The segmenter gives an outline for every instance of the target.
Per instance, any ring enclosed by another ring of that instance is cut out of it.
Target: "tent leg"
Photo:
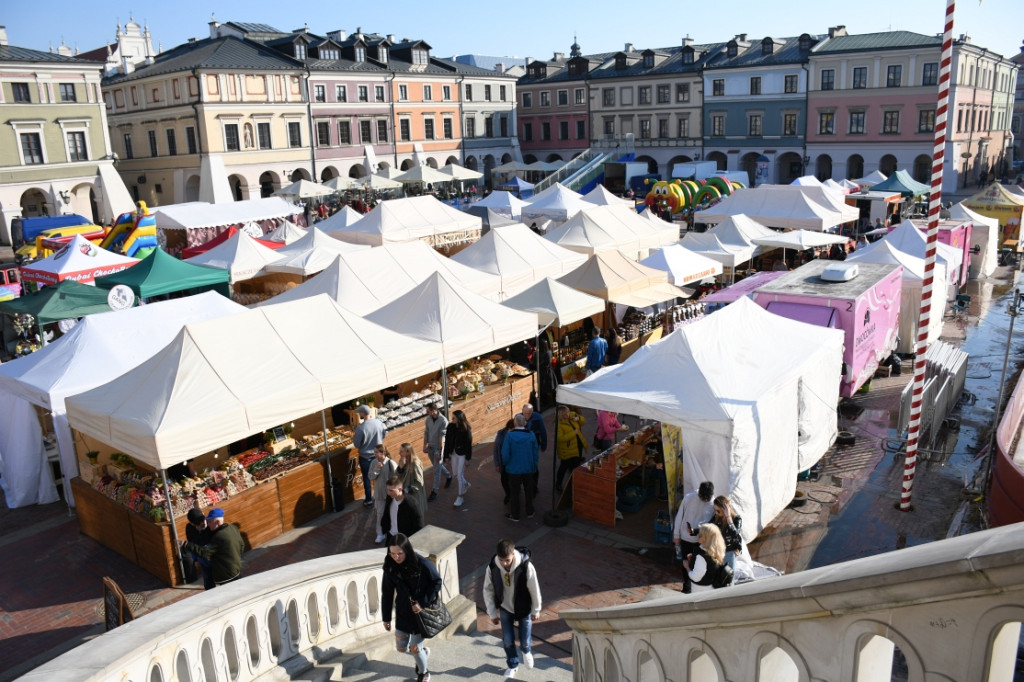
[[[555,427],[556,438],[554,447],[552,453],[552,477],[550,482],[551,490],[551,509],[543,515],[545,524],[552,527],[561,527],[566,525],[569,521],[569,512],[564,512],[557,509],[558,499],[558,493],[556,487],[557,466],[558,462],[557,447],[557,416],[559,405],[556,397],[555,404],[555,412],[556,416]],[[572,475],[570,471],[570,485],[572,480]]]
[[[175,520],[170,500],[170,489],[166,475],[166,470],[161,468],[160,472],[163,484],[165,495],[165,502],[172,536],[176,553],[177,554],[183,582],[185,580],[186,572],[184,568],[184,558],[181,546],[181,542],[177,532]]]
[[[328,438],[328,433],[326,421],[325,407],[321,409],[322,427],[324,439],[327,475],[327,479],[329,487],[331,503],[331,511],[336,510],[336,502],[334,494],[333,476],[332,474]]]

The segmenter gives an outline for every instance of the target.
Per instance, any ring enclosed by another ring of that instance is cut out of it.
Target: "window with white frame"
[[[557,90],[557,98],[558,106],[568,106],[568,90]]]
[[[59,83],[60,102],[77,102],[77,97],[74,83]]]
[[[346,86],[342,85],[336,85],[336,101],[341,103],[347,102],[347,90]]]
[[[540,91],[540,107],[547,107],[551,106],[550,91]]]
[[[349,121],[338,121],[338,127],[339,145],[349,145],[352,143],[351,132],[351,125]]]
[[[684,117],[677,120],[677,137],[682,138],[689,138],[689,122],[690,122],[688,117]]]
[[[360,85],[357,90],[358,94],[358,102],[369,102],[368,91],[368,86],[364,85]]]
[[[484,85],[484,100],[490,102],[488,101],[492,101],[492,85]]]
[[[794,94],[798,92],[799,82],[799,75],[792,74],[784,76],[784,94]]]
[[[366,61],[366,50],[364,46],[355,46],[355,62],[361,63]]]
[[[374,87],[375,93],[375,102],[385,102],[385,89],[383,85],[379,85]]]
[[[866,134],[866,112],[862,110],[850,112],[849,127],[849,134]]]
[[[711,133],[712,137],[725,137],[725,114],[716,114],[711,116],[711,120],[712,128]]]
[[[326,102],[326,85],[314,85],[314,101],[320,103]]]
[[[586,101],[585,96],[585,88],[576,88],[574,91],[574,104],[579,105],[585,104]]]
[[[259,149],[272,149],[271,136],[271,127],[269,122],[264,121],[256,123],[257,139],[257,144]]]
[[[22,163],[25,165],[40,165],[45,163],[40,133],[36,132],[20,133]]]
[[[16,103],[31,103],[30,87],[28,83],[20,82],[15,82],[11,84],[12,88],[13,100]]]
[[[934,132],[935,128],[935,109],[923,109],[918,112],[919,116],[918,125],[918,132],[924,133],[929,132]]]
[[[762,122],[763,117],[762,114],[748,114],[748,137],[761,137],[763,133]]]
[[[372,122],[369,120],[359,120],[360,139],[360,143],[365,144],[372,144]]]
[[[453,139],[454,135],[453,124],[453,119],[450,117],[444,117],[442,120],[442,126],[444,139],[448,140]],[[490,118],[486,120],[490,123]]]
[[[399,85],[399,101],[408,101],[408,86],[403,84],[404,85]]]
[[[433,101],[432,90],[432,85],[423,85],[423,101]]]
[[[380,119],[376,121],[377,127],[377,143],[387,143],[389,138],[388,133],[388,121],[385,119]]]
[[[887,76],[886,87],[893,88],[901,86],[902,72],[902,65],[896,64],[887,66]]]
[[[676,86],[676,102],[681,103],[690,101],[690,84],[686,83],[678,83]]]
[[[823,69],[821,72],[820,89],[824,91],[827,90],[833,90],[835,87],[835,69]]]
[[[465,138],[471,139],[476,137],[475,130],[475,116],[465,116],[463,136]]]
[[[293,148],[297,148],[302,146],[301,127],[301,123],[296,121],[288,121],[289,146]]]
[[[403,118],[399,120],[400,126],[400,137],[401,141],[411,141],[411,131],[410,120],[407,118]]]
[[[834,126],[835,116],[834,112],[819,112],[819,120],[818,133],[821,135],[834,135]]]
[[[72,162],[88,161],[88,153],[86,147],[86,134],[82,131],[71,131],[66,133],[66,137],[68,152],[68,160]],[[173,133],[173,130],[168,130],[169,133]]]
[[[224,133],[225,149],[228,151],[240,151],[240,141],[238,124],[232,123],[228,123],[223,126]],[[155,141],[151,141],[151,156],[155,156],[155,150],[152,149],[155,145]]]
[[[798,113],[785,113],[783,117],[783,135],[789,137],[796,136],[797,134]]]
[[[651,86],[642,86],[638,88],[638,105],[648,105],[652,103],[651,96]]]
[[[330,145],[330,121],[319,121],[316,123],[317,141],[317,145],[320,147],[326,147]]]
[[[424,118],[424,138],[427,140],[435,140],[434,118]]]
[[[450,85],[443,85],[442,88],[442,101],[450,101],[452,96],[452,91]]]
[[[883,121],[882,134],[899,134],[899,126],[900,120],[899,111],[883,111]]]

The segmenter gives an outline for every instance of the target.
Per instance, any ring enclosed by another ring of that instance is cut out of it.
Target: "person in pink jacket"
[[[616,433],[620,431],[627,431],[628,427],[620,423],[617,417],[617,413],[613,411],[605,411],[597,410],[597,430],[596,434],[597,446],[601,452],[611,447],[614,441]]]

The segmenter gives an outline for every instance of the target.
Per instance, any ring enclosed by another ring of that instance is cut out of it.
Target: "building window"
[[[849,129],[849,134],[865,134],[866,113],[862,111],[855,111],[850,112]]]
[[[938,63],[931,62],[923,64],[922,85],[925,86],[933,86],[938,84],[938,74],[939,72]]]
[[[424,136],[426,140],[435,140],[434,122],[433,118],[424,118]]]
[[[550,96],[550,91],[540,91],[540,107],[547,107],[551,105]]]
[[[663,139],[669,137],[669,123],[668,119],[658,119],[658,137]]]
[[[240,151],[239,136],[239,130],[237,124],[224,124],[225,146],[226,150],[231,151]],[[153,141],[151,139],[151,147],[155,146],[155,136]]]
[[[818,133],[821,135],[834,135],[834,112],[823,112],[819,114],[819,122]]]
[[[399,101],[408,101],[408,85],[399,85]]]
[[[336,98],[337,102],[347,102],[347,90],[346,86],[342,85],[338,85],[336,88]]]
[[[689,138],[689,118],[679,118],[677,125],[677,136],[680,138]]]
[[[307,57],[307,46],[302,43],[296,43],[294,49],[294,55],[296,59],[301,60],[305,60]]]
[[[377,143],[388,143],[388,120],[377,120]]]
[[[712,83],[712,96],[724,96],[724,79],[715,79]]]
[[[798,115],[795,113],[785,113],[783,121],[783,135],[791,137],[797,135],[797,127]]]
[[[300,147],[302,146],[301,130],[301,126],[300,122],[288,122],[289,146],[293,148]]]
[[[935,110],[931,109],[919,110],[918,132],[924,133],[929,132],[934,132],[935,128]]]
[[[899,134],[899,111],[885,111],[883,114],[883,123],[882,134]]]
[[[713,137],[724,137],[725,133],[725,115],[714,115],[711,117],[712,129],[711,133]]]
[[[134,159],[133,143],[132,138],[130,133],[125,133],[123,137],[124,144],[125,150],[125,159]]]
[[[565,140],[569,139],[569,121],[559,121],[559,133],[558,140]]]
[[[314,85],[314,98],[315,102],[322,103],[326,102],[326,86],[322,85]]]
[[[798,92],[798,87],[799,79],[797,75],[786,75],[784,78],[784,92],[787,94],[794,94]]]
[[[568,106],[568,90],[557,90],[557,98],[558,106]]]
[[[413,64],[422,65],[427,65],[429,61],[429,54],[427,50],[421,49],[413,49],[412,54]]]
[[[372,144],[372,122],[369,120],[359,120],[360,139],[360,143],[365,144]]]
[[[321,147],[325,147],[330,145],[330,125],[329,121],[319,121],[316,123],[317,139],[317,144]]]
[[[893,88],[894,87],[901,87],[902,65],[889,65],[887,69],[887,87]]]
[[[432,85],[423,85],[423,101],[433,101],[432,90]]]
[[[533,128],[531,123],[524,123],[523,128],[523,137],[524,141],[533,141]]]
[[[669,85],[659,85],[657,88],[657,100],[658,104],[666,104],[671,102],[671,89]]]
[[[694,64],[694,51],[692,47],[688,47],[683,49],[683,64]]]
[[[271,130],[269,122],[258,122],[256,126],[257,132],[257,142],[259,149],[269,149],[272,147],[271,140]]]
[[[473,101],[472,84],[465,84],[465,101]]]
[[[574,103],[577,105],[582,105],[586,103],[585,94],[585,89],[581,88],[574,89]]]
[[[820,90],[833,90],[835,86],[835,69],[824,69],[821,73]]]
[[[762,115],[758,114],[752,114],[748,116],[748,137],[762,137]]]
[[[368,86],[358,86],[358,102],[369,102],[368,95]]]
[[[385,89],[383,85],[375,86],[375,102],[385,102]]]
[[[86,148],[86,142],[85,133],[80,131],[67,132],[67,143],[70,162],[88,161],[88,156]],[[167,132],[173,133],[172,129]]]
[[[15,103],[30,103],[31,100],[29,83],[16,83],[12,83],[13,99]]]
[[[500,101],[504,102],[507,101],[507,86],[501,85],[499,88],[499,95]]]
[[[60,83],[59,86],[60,98],[62,102],[76,102],[77,100],[74,84],[66,83]]]
[[[400,119],[400,139],[403,141],[411,141],[411,136],[410,123],[409,119]]]
[[[38,165],[44,163],[41,141],[41,137],[39,133],[22,133],[20,136],[24,163],[27,165]]]
[[[465,119],[464,126],[463,137],[470,139],[475,138],[475,117],[471,116],[467,116]]]
[[[176,140],[175,130],[170,128],[166,130],[166,137],[168,153],[169,156],[173,156],[177,155]]]
[[[614,88],[606,88],[602,90],[602,102],[604,106],[615,106],[615,93]]]
[[[490,102],[488,101],[492,101],[492,85],[484,85],[484,100]]]
[[[148,130],[147,133],[147,137],[150,154],[151,157],[158,157],[157,135],[155,130]]]
[[[508,137],[508,116],[501,116],[499,120],[500,121],[499,128],[500,132],[499,133],[501,137]]]
[[[614,128],[614,119],[610,118],[604,120],[603,125],[604,134],[610,136],[614,136],[615,131]]]
[[[551,127],[550,122],[541,122],[541,141],[551,141]]]
[[[355,46],[355,61],[359,63],[365,62],[366,58],[366,50],[364,46]]]
[[[449,117],[446,117],[442,119],[442,124],[444,139],[453,139],[454,135],[453,124],[453,119]],[[490,127],[491,119],[487,118],[488,128],[488,137],[491,137],[492,129],[492,125]]]
[[[197,153],[197,141],[194,127],[190,126],[185,128],[186,136],[187,153],[193,155]],[[269,124],[259,124],[260,126],[267,125],[267,148],[269,148]],[[262,145],[262,138],[261,141],[261,149]]]
[[[760,95],[762,91],[761,88],[762,84],[762,80],[760,76],[750,77],[750,95]]]
[[[581,140],[586,138],[586,121],[582,120],[576,120],[576,139]]]
[[[687,83],[681,83],[676,85],[676,102],[690,102],[690,85]]]
[[[651,104],[651,86],[643,86],[638,88],[638,105],[647,105]]]
[[[654,56],[650,54],[644,55],[643,60],[643,66],[648,69],[653,68],[654,64]]]
[[[852,85],[853,89],[863,89],[867,87],[867,67],[854,67]]]
[[[338,121],[338,129],[339,145],[351,145],[351,127],[349,121]]]
[[[525,92],[522,94],[523,100],[523,108],[532,108],[533,97],[531,92]]]
[[[442,88],[442,97],[443,101],[451,101],[451,86],[445,84]]]

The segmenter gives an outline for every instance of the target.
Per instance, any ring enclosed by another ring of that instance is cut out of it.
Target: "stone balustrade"
[[[393,638],[381,625],[381,567],[386,553],[383,547],[307,561],[256,574],[193,596],[143,616],[70,651],[19,679],[53,682],[68,680],[132,680],[136,682],[196,682],[210,680],[238,682],[263,678],[285,678],[339,654],[393,646]],[[475,605],[459,594],[459,571],[456,549],[466,536],[429,525],[411,539],[417,552],[433,558],[443,580],[443,597],[455,620],[450,632],[475,630]]]
[[[902,678],[913,682],[1012,682],[1024,609],[1024,524],[1016,524],[844,563],[726,588],[687,595],[657,590],[645,602],[590,610],[564,610],[560,614],[574,630],[574,680],[620,682],[771,680],[775,682],[879,682]]]

